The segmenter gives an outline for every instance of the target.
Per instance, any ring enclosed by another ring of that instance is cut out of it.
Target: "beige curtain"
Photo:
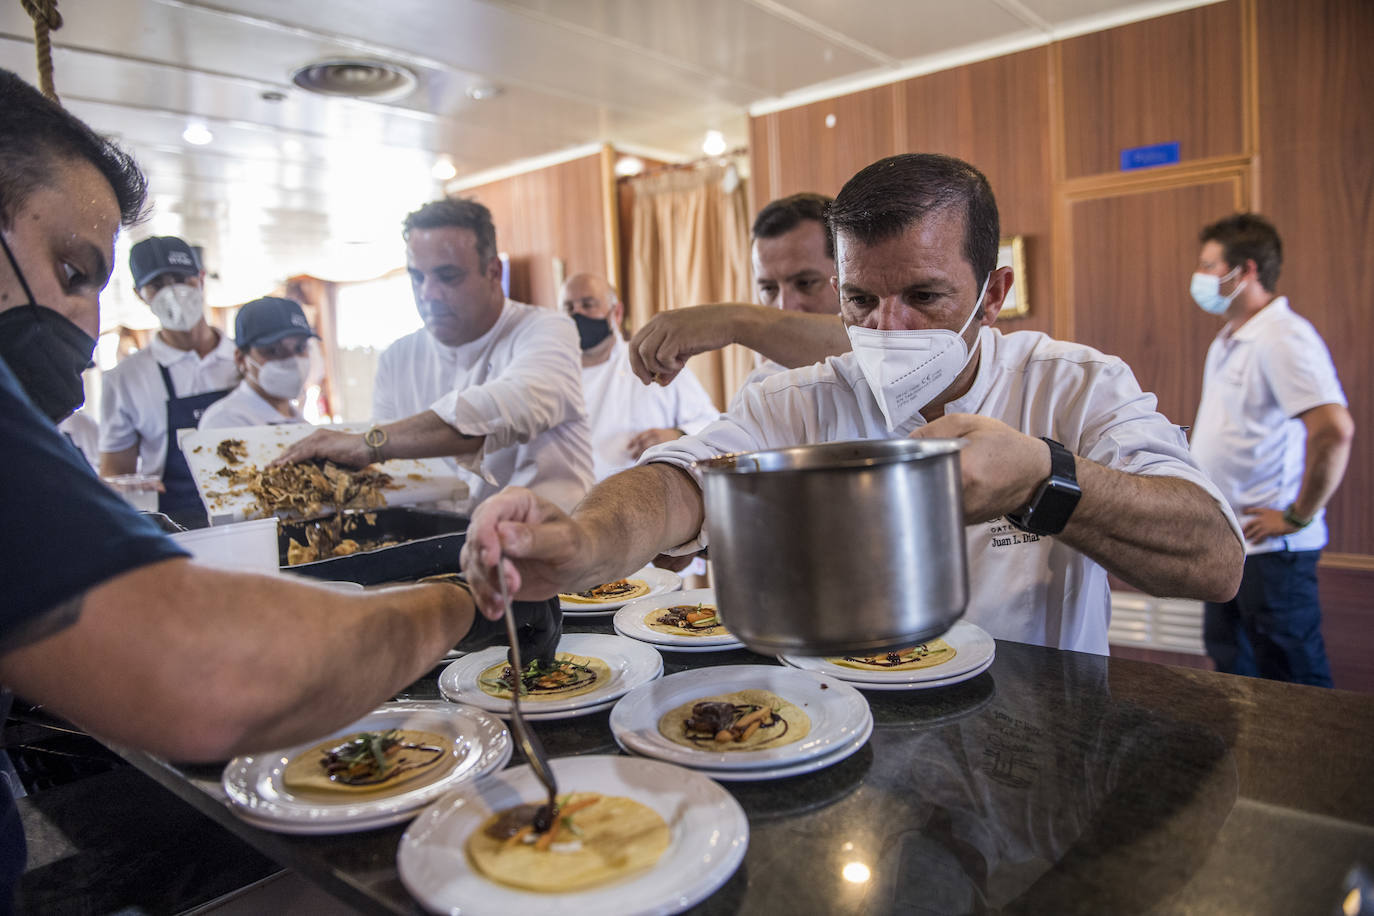
[[[631,331],[639,329],[658,311],[709,303],[751,301],[748,206],[745,185],[733,169],[714,164],[688,169],[675,170],[634,179],[631,183],[634,194],[627,298]],[[738,345],[692,358],[688,365],[722,410],[753,367],[753,353]]]

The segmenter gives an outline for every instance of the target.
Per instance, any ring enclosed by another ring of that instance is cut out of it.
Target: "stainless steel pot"
[[[702,479],[717,603],[722,622],[750,648],[758,652],[809,655],[865,654],[903,647],[938,636],[962,616],[969,596],[960,481],[959,440],[894,439],[831,443],[725,456],[697,463]]]

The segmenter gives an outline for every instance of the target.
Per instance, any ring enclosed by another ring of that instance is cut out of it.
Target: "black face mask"
[[[4,237],[0,233],[0,243],[29,301],[27,306],[19,306],[0,312],[0,356],[14,374],[36,407],[56,424],[65,419],[85,402],[82,371],[93,366],[92,359],[96,341],[64,316],[54,310],[38,305]]]
[[[609,319],[596,319],[577,313],[570,313],[578,329],[580,348],[583,352],[589,350],[606,340],[612,333],[612,327]]]

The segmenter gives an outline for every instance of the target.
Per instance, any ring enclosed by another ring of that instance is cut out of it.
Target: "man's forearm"
[[[137,444],[127,449],[115,452],[102,452],[100,456],[100,476],[105,477],[110,477],[130,475],[136,473],[139,450]]]
[[[1238,588],[1244,560],[1242,544],[1217,503],[1197,485],[1183,479],[1135,475],[1113,470],[1080,457],[1077,461],[1077,476],[1084,495],[1060,539],[1131,585],[1153,595],[1228,601]]]
[[[211,760],[311,739],[354,720],[424,673],[471,626],[473,607],[465,592],[452,586],[430,585],[349,594],[275,577],[231,573],[202,567],[185,560],[169,560],[128,572],[88,592],[78,622],[47,638],[0,657],[0,679],[21,694],[44,704],[104,738],[180,759]],[[79,684],[68,675],[72,664],[85,672]]]
[[[407,418],[383,425],[381,429],[387,433],[387,442],[382,448],[383,458],[424,458],[466,455],[476,452],[482,447],[485,437],[464,435],[447,423],[432,410],[426,410]]]
[[[584,578],[576,587],[583,588],[612,580],[641,567],[661,553],[693,539],[700,531],[705,516],[701,492],[689,473],[673,465],[651,462],[610,477],[594,488],[573,512],[573,519],[587,536],[586,555],[589,561]]]
[[[753,305],[737,305],[731,317],[737,342],[788,368],[807,366],[850,350],[850,343],[839,315],[823,315],[789,311]]]
[[[1308,436],[1303,478],[1298,495],[1293,505],[1293,512],[1301,519],[1310,519],[1325,506],[1341,483],[1348,464],[1351,448],[1351,439],[1335,433],[1319,434]]]

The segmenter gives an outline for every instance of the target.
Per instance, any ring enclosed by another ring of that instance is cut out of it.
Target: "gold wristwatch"
[[[388,440],[387,432],[377,426],[373,426],[363,434],[364,443],[370,448],[372,463],[379,463],[383,461],[382,448]]]

